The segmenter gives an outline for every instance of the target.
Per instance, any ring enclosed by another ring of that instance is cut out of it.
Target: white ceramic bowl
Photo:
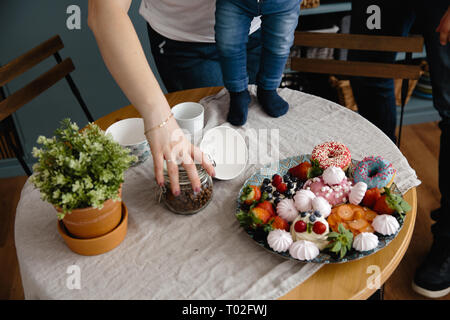
[[[106,134],[111,134],[114,140],[120,144],[121,146],[130,150],[130,154],[137,156],[138,160],[133,165],[139,164],[145,161],[149,158],[150,154],[150,148],[147,140],[144,134],[144,123],[142,118],[129,118],[127,119],[121,120],[113,124],[106,129]]]

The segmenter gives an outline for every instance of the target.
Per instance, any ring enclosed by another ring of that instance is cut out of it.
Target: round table
[[[337,299],[341,300],[352,299],[367,299],[378,289],[372,282],[377,276],[376,272],[379,271],[379,284],[383,284],[390,276],[399,264],[408,248],[414,228],[417,209],[417,199],[416,188],[411,188],[404,196],[412,208],[407,215],[402,229],[396,238],[385,248],[374,254],[359,260],[341,264],[326,265],[301,284],[286,294],[281,299],[299,300],[316,299]],[[167,94],[166,98],[171,106],[187,101],[198,101],[204,97],[215,94],[220,91],[223,87],[214,87],[181,91]],[[141,117],[134,106],[130,105],[113,112],[95,121],[103,130],[115,122],[126,118]],[[361,281],[364,277],[368,281]]]

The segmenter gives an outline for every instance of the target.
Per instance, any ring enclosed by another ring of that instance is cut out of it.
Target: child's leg
[[[248,34],[253,16],[242,6],[237,5],[233,0],[217,0],[216,4],[215,23],[215,38],[217,47],[220,57],[220,62],[225,86],[230,93],[230,109],[227,120],[234,125],[242,125],[247,121],[248,106],[250,102],[250,96],[248,92],[248,78],[246,60],[247,60],[246,49],[247,51]]]
[[[294,32],[297,27],[301,1],[297,0],[268,0],[262,3],[262,50],[260,68],[257,79],[258,91],[258,99],[266,113],[273,117],[278,117],[283,115],[287,112],[289,107],[288,103],[279,96],[276,91],[280,84],[281,80],[294,38]]]

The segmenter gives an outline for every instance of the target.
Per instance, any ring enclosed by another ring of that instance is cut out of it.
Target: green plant
[[[40,136],[37,141],[43,148],[33,148],[33,156],[39,160],[33,167],[34,172],[30,181],[40,190],[42,199],[62,209],[63,213],[58,213],[58,218],[63,219],[65,214],[70,213],[73,209],[88,208],[86,207],[102,208],[105,201],[109,199],[120,200],[118,192],[120,187],[124,180],[124,172],[136,157],[130,155],[128,150],[121,147],[110,135],[106,135],[97,125],[91,123],[85,129],[80,132],[79,127],[68,119],[63,119],[61,123],[61,127],[55,131],[55,136],[51,138]]]
[[[348,251],[351,250],[353,241],[353,233],[345,228],[342,224],[338,224],[338,232],[330,232],[328,235],[328,240],[331,242],[326,246],[331,251],[339,255],[341,259],[345,256]]]

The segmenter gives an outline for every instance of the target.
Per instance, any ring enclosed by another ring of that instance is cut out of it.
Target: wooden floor
[[[425,124],[406,126],[403,132],[401,149],[411,165],[416,171],[418,176],[422,183],[418,188],[418,210],[414,233],[409,247],[401,263],[397,269],[386,283],[385,288],[384,298],[388,300],[403,299],[425,299],[411,290],[411,283],[416,267],[418,266],[431,245],[432,237],[430,232],[431,220],[428,213],[439,206],[438,174],[437,167],[438,163],[439,141],[440,131],[436,123],[427,123]],[[24,297],[14,243],[14,223],[15,211],[22,187],[26,180],[25,176],[7,179],[0,179],[0,238],[0,299],[20,299]],[[443,298],[449,300],[450,295]]]

